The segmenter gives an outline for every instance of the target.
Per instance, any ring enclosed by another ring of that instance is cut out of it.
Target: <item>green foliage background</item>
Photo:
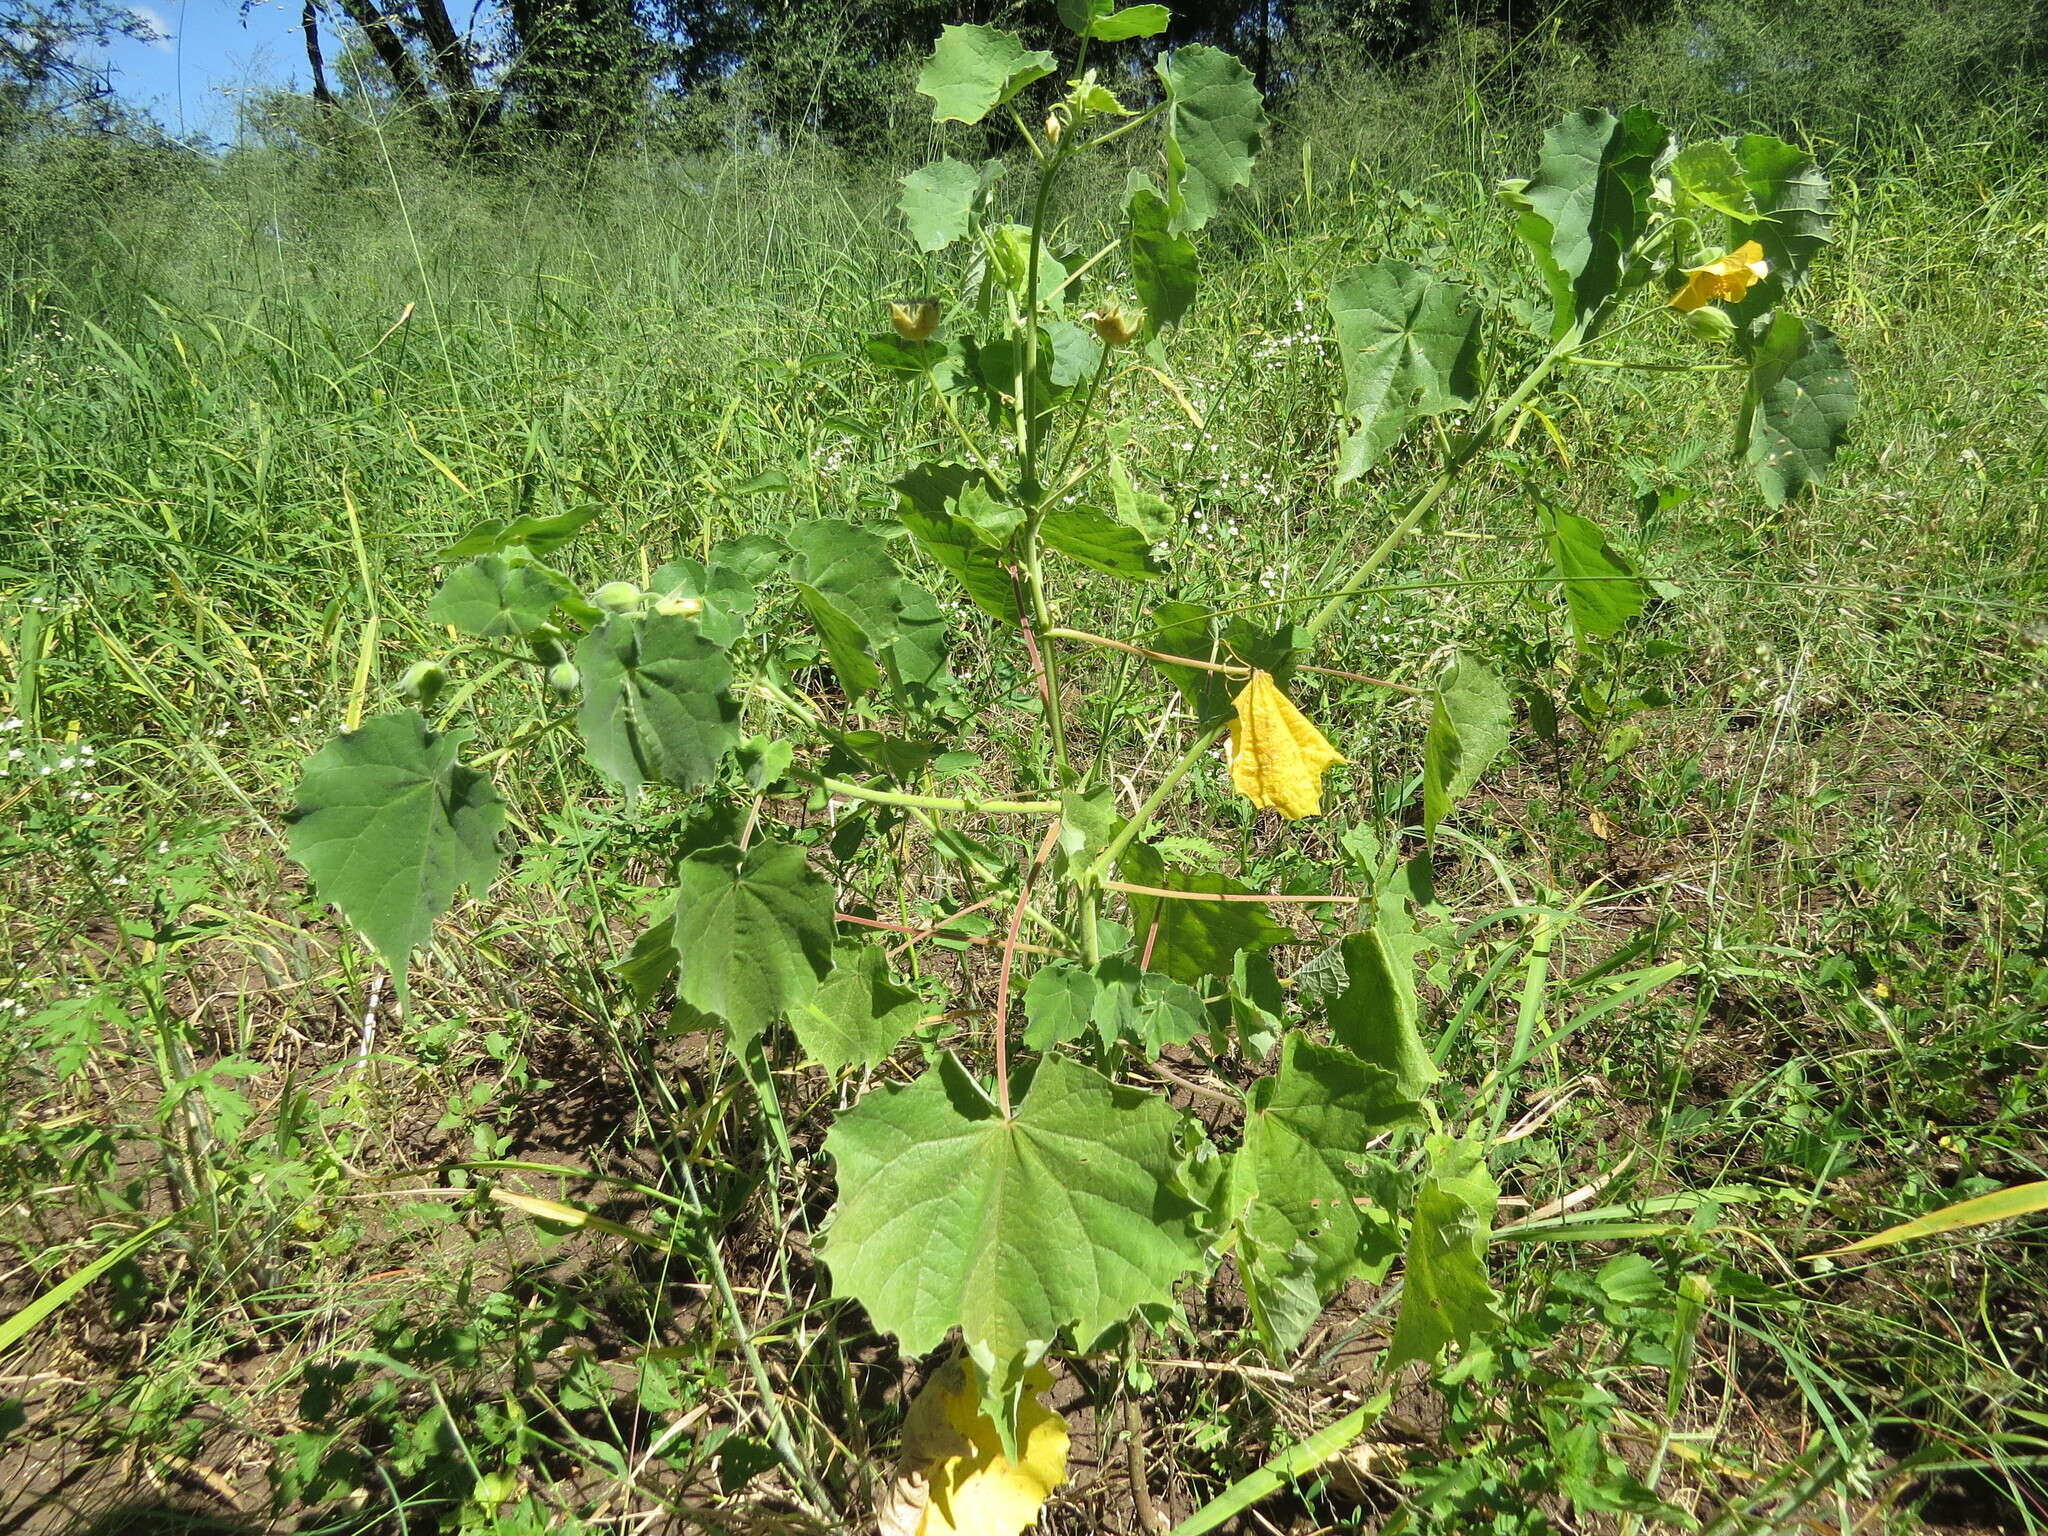
[[[800,1311],[814,1272],[764,1253],[806,1226],[805,1191],[767,1175],[762,1132],[719,1111],[738,1091],[608,1034],[619,987],[590,958],[628,955],[635,933],[606,914],[656,905],[676,827],[627,821],[566,743],[542,749],[506,788],[526,853],[420,970],[404,1029],[286,860],[283,814],[299,761],[437,641],[430,555],[483,518],[598,515],[567,561],[580,577],[653,567],[726,535],[887,509],[909,418],[851,344],[922,277],[895,220],[896,177],[928,151],[910,60],[825,50],[649,112],[593,156],[545,143],[470,164],[396,116],[275,101],[218,157],[128,135],[20,134],[0,159],[7,303],[0,399],[0,671],[25,754],[1,781],[7,1110],[0,1126],[12,1308],[173,1204],[200,1213],[176,1250],[122,1259],[12,1375],[65,1375],[0,1456],[70,1455],[111,1479],[131,1445],[220,1468],[289,1509],[373,1457],[419,1517],[509,1530],[589,1513],[580,1489],[702,1406],[723,1439],[688,1436],[670,1474],[739,1498],[775,1449],[733,1339],[676,1311],[720,1282],[616,1241],[551,1274],[559,1237],[493,1208],[364,1197],[365,1183],[438,1160],[577,1162],[603,1180],[535,1183],[687,1248],[694,1216],[643,1189],[654,1157],[754,1237],[755,1287]],[[2037,11],[1888,4],[1700,7],[1579,36],[1440,23],[1422,48],[1306,38],[1260,178],[1204,236],[1206,295],[1172,345],[1211,428],[1162,430],[1122,451],[1170,497],[1201,579],[1298,585],[1358,524],[1328,502],[1339,390],[1295,301],[1384,254],[1496,283],[1521,260],[1488,191],[1566,105],[1643,99],[1684,131],[1762,128],[1814,146],[1835,181],[1842,222],[1816,298],[1862,370],[1865,414],[1828,495],[1770,514],[1725,456],[1730,399],[1690,378],[1590,382],[1443,517],[1455,552],[1391,573],[1475,582],[1451,596],[1394,596],[1344,624],[1345,665],[1385,672],[1460,646],[1593,697],[1607,681],[1559,673],[1566,637],[1492,580],[1527,563],[1527,486],[1598,517],[1634,564],[1684,590],[1684,630],[1629,663],[1672,702],[1634,721],[1524,750],[1472,819],[1517,879],[1686,887],[1640,923],[1676,922],[1712,989],[1633,1006],[1526,1069],[1557,1111],[1528,1131],[1512,1171],[1525,1187],[1618,1200],[1729,1186],[1749,1261],[1715,1277],[1713,1361],[1678,1408],[1743,1455],[1759,1518],[1788,1519],[1802,1490],[1839,1491],[1875,1524],[2039,1527],[2044,1260],[2038,1223],[1890,1267],[1816,1271],[1795,1256],[2042,1171],[2041,1017],[2048,1006],[2048,728],[2044,728],[2048,221]],[[1684,1336],[1666,1278],[1688,1219],[1614,1246],[1497,1248],[1506,1385],[1470,1384],[1381,1486],[1312,1485],[1299,1496],[1324,1523],[1408,1516],[1447,1533],[1554,1500],[1633,1497],[1593,1425],[1634,1427]],[[1207,1493],[1325,1420],[1321,1388],[1184,1373],[1154,1420],[1153,1466]],[[874,1374],[768,1339],[776,1378],[821,1410],[782,1432],[884,1446],[896,1412]],[[1399,814],[1429,722],[1388,709],[1345,744],[1370,816]],[[1303,869],[1220,793],[1170,829],[1278,889]],[[1432,1026],[1454,1076],[1513,1034],[1512,998],[1459,1015],[1439,988]],[[820,1039],[860,1062],[861,999],[818,996]],[[1557,968],[1594,989],[1620,931],[1564,944]],[[513,690],[491,676],[457,681],[506,735],[523,721]],[[1115,193],[1078,189],[1060,211],[1076,231],[1100,227]],[[1053,1517],[1092,1530],[1128,1516],[1103,1490]],[[1493,871],[1473,859],[1446,894],[1494,902]],[[1469,988],[1493,961],[1482,936],[1447,980]],[[1102,1404],[1163,1390],[1139,1376],[1102,1383]],[[1446,1144],[1430,1177],[1454,1194],[1464,1169]],[[529,1469],[502,1501],[477,1473]],[[1715,1383],[1733,1380],[1752,1406],[1717,1411]],[[1291,1156],[1278,1096],[1266,1155]],[[1318,1368],[1341,1371],[1344,1340],[1316,1341]],[[1638,1182],[1646,1143],[1671,1183]]]

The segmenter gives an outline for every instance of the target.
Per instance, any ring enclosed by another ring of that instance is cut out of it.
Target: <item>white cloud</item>
[[[165,52],[172,51],[171,35],[172,29],[163,14],[153,7],[144,5],[133,5],[128,8],[139,18],[148,24],[156,35],[151,45]]]

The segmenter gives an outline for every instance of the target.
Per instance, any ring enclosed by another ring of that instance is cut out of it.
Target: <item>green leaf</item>
[[[1840,1257],[1930,1236],[1943,1236],[1951,1232],[2048,1211],[2048,1180],[2017,1185],[1949,1205],[1930,1213],[1887,1228],[1867,1238],[1809,1257]]]
[[[1497,675],[1475,657],[1460,652],[1439,681],[1424,747],[1424,825],[1429,837],[1506,746],[1513,711],[1507,690]]]
[[[1385,259],[1347,273],[1334,284],[1328,300],[1345,378],[1344,410],[1359,426],[1343,447],[1338,483],[1354,480],[1395,444],[1416,418],[1471,406],[1477,392],[1480,313],[1464,286],[1438,279],[1397,260]]]
[[[970,480],[962,487],[953,504],[958,517],[972,528],[986,545],[995,550],[1006,549],[1014,533],[1027,519],[1023,510],[995,498],[982,482]]]
[[[678,958],[676,979],[678,999],[703,1013],[724,1019],[737,1040],[757,1039],[779,1016],[811,998],[832,966],[834,907],[831,886],[809,869],[801,847],[759,841],[744,853],[732,844],[698,850],[679,863],[673,941]]]
[[[1771,270],[1730,312],[1740,321],[1750,321],[1774,308],[1782,297],[1801,281],[1815,255],[1830,239],[1830,195],[1827,179],[1807,152],[1769,135],[1753,134],[1736,141],[1734,155],[1759,214],[1755,223],[1737,219],[1730,226],[1730,247],[1756,239],[1763,247]]]
[[[1091,506],[1060,506],[1048,512],[1041,521],[1040,534],[1045,544],[1092,568],[1127,581],[1151,581],[1163,572],[1150,553],[1150,545],[1143,534]]]
[[[1231,661],[1216,633],[1213,614],[1205,607],[1176,600],[1160,603],[1152,612],[1153,627],[1143,643],[1147,650],[1203,662]],[[1192,668],[1154,661],[1154,665],[1181,694],[1200,724],[1212,725],[1231,716],[1233,689],[1226,675],[1204,668]]]
[[[1200,993],[1155,971],[1140,970],[1132,960],[1114,957],[1103,960],[1094,972],[1098,989],[1093,1008],[1093,1022],[1105,1044],[1121,1039],[1129,1043],[1145,1060],[1156,1060],[1165,1046],[1185,1044],[1206,1027],[1206,1012]]]
[[[925,464],[893,483],[903,502],[897,514],[923,552],[955,578],[974,605],[1001,622],[1015,626],[1020,616],[1016,583],[976,529],[950,508],[970,483],[979,483],[979,472],[954,464]]]
[[[1857,409],[1856,380],[1832,333],[1824,326],[1784,310],[1770,316],[1762,338],[1751,353],[1751,368],[1738,421],[1738,440],[1768,504],[1778,506],[1803,490],[1824,480]]]
[[[429,622],[448,625],[465,634],[481,638],[523,637],[546,624],[558,602],[575,590],[567,580],[547,567],[529,562],[512,562],[497,554],[485,555],[451,573],[429,604],[425,615]]]
[[[867,649],[867,637],[859,625],[815,587],[800,583],[795,588],[799,601],[817,628],[835,673],[849,698],[856,701],[879,689],[883,680],[882,669]]]
[[[1156,68],[1168,96],[1165,147],[1168,176],[1167,200],[1174,232],[1199,230],[1220,211],[1225,194],[1233,187],[1248,184],[1266,121],[1262,97],[1250,72],[1230,53],[1197,43],[1178,48]]]
[[[1127,7],[1118,12],[1113,0],[1059,0],[1057,9],[1062,22],[1073,32],[1103,41],[1121,41],[1136,37],[1154,36],[1164,31],[1170,22],[1170,13],[1164,5],[1144,4]]]
[[[1194,302],[1198,284],[1198,261],[1194,244],[1183,234],[1174,232],[1168,203],[1148,184],[1133,189],[1128,206],[1129,228],[1126,237],[1126,253],[1133,284],[1145,310],[1143,335],[1149,339],[1168,326],[1177,325]]]
[[[709,550],[709,558],[714,568],[729,571],[734,579],[753,585],[761,584],[779,571],[788,558],[788,548],[779,540],[764,534],[750,533],[719,540]],[[772,471],[772,478],[779,479],[781,489],[788,489],[788,476]],[[771,475],[763,475],[756,480],[770,479]]]
[[[648,590],[655,598],[695,598],[703,605],[695,621],[705,637],[726,650],[745,633],[758,597],[753,583],[747,576],[715,559],[709,569],[696,559],[681,557],[658,568],[649,579]],[[714,558],[720,547],[713,547]]]
[[[1320,1046],[1294,1033],[1286,1041],[1278,1074],[1256,1082],[1247,1101],[1242,1147],[1231,1163],[1228,1205],[1240,1235],[1240,1251],[1256,1286],[1269,1294],[1253,1309],[1276,1359],[1294,1351],[1323,1300],[1354,1276],[1382,1280],[1399,1248],[1394,1212],[1367,1201],[1378,1192],[1360,1172],[1361,1163],[1378,1162],[1363,1151],[1374,1139],[1423,1122],[1420,1102],[1400,1090],[1392,1076],[1341,1049]],[[1315,1306],[1292,1306],[1284,1295],[1303,1279]]]
[[[1707,141],[1684,148],[1672,160],[1670,174],[1679,190],[1695,202],[1734,219],[1754,220],[1757,210],[1755,198],[1731,149],[1723,142]]]
[[[1121,457],[1113,452],[1109,455],[1109,474],[1115,514],[1120,521],[1138,530],[1152,544],[1168,539],[1175,526],[1174,510],[1167,501],[1146,489],[1133,478]]]
[[[1123,823],[1116,810],[1113,790],[1105,786],[1087,793],[1068,791],[1061,795],[1061,825],[1058,847],[1068,871],[1086,870],[1104,852]]]
[[[1097,19],[1090,26],[1089,35],[1098,40],[1112,42],[1159,35],[1165,31],[1171,20],[1169,9],[1162,4],[1141,4],[1128,7]]]
[[[1549,512],[1549,556],[1564,581],[1567,609],[1578,641],[1611,638],[1643,610],[1650,592],[1633,565],[1610,545],[1598,525],[1579,515],[1553,510]]]
[[[691,618],[653,615],[612,615],[579,642],[574,656],[583,681],[584,699],[576,720],[591,760],[634,801],[645,782],[658,782],[695,790],[713,778],[721,760],[738,739],[738,706],[729,693],[731,670],[723,651],[703,635]]]
[[[1046,374],[1052,385],[1059,390],[1070,390],[1094,376],[1101,364],[1104,350],[1102,342],[1092,329],[1067,320],[1052,320],[1042,327],[1041,333],[1051,352]]]
[[[904,176],[898,206],[914,241],[927,253],[937,252],[968,234],[974,205],[984,185],[980,170],[948,156]]]
[[[1027,49],[1019,38],[1008,32],[979,25],[948,25],[943,29],[931,57],[917,78],[916,89],[934,100],[934,121],[979,122],[986,114],[1035,81],[1052,73],[1056,62],[1051,52]]]
[[[1434,1362],[1447,1343],[1467,1348],[1473,1338],[1505,1324],[1485,1270],[1485,1250],[1498,1199],[1498,1188],[1486,1166],[1483,1146],[1464,1140],[1434,1135],[1427,1140],[1430,1170],[1417,1195],[1410,1221],[1400,1312],[1383,1367],[1389,1376],[1408,1361]]]
[[[889,977],[886,957],[879,944],[844,939],[834,946],[830,973],[811,997],[790,1007],[789,1022],[805,1052],[835,1077],[852,1067],[869,1068],[879,1065],[923,1019],[923,1005],[917,994],[894,983]]]
[[[521,545],[542,559],[572,539],[584,528],[599,517],[604,509],[600,504],[589,504],[562,513],[546,516],[524,516],[510,520],[491,518],[479,523],[455,543],[438,551],[434,558],[446,560],[498,553]]]
[[[1377,928],[1344,936],[1338,952],[1345,979],[1342,989],[1329,998],[1327,1008],[1333,1040],[1366,1063],[1385,1073],[1404,1097],[1419,1098],[1440,1076],[1419,1034],[1412,948]]]
[[[449,908],[460,886],[483,892],[500,866],[497,836],[506,816],[503,803],[486,778],[456,761],[467,731],[435,733],[415,710],[376,716],[354,731],[337,736],[305,761],[289,835],[290,854],[309,875],[320,898],[336,906],[390,969],[403,996],[409,953],[427,941],[434,919]]]
[[[882,1086],[839,1117],[824,1140],[840,1192],[821,1246],[836,1292],[861,1301],[878,1331],[895,1334],[908,1356],[934,1350],[956,1325],[977,1357],[1003,1365],[1040,1354],[1064,1328],[1084,1350],[1141,1305],[1170,1303],[1174,1282],[1200,1262],[1191,1204],[1176,1191],[1179,1117],[1158,1097],[1119,1088],[1094,1072],[1054,1055],[1015,1075],[1023,1096],[1007,1119],[951,1055],[909,1086]]]
[[[1032,1050],[1042,1052],[1084,1036],[1093,1024],[1099,987],[1093,971],[1069,961],[1055,961],[1036,972],[1025,990],[1024,1005],[1027,1021],[1023,1042]]]
[[[627,984],[639,1006],[644,1009],[651,1007],[674,976],[677,962],[673,939],[674,901],[670,899],[662,902],[654,912],[647,927],[636,941],[626,957],[610,969]]]
[[[1537,175],[1521,189],[1517,202],[1526,208],[1516,227],[1536,255],[1552,292],[1554,338],[1562,337],[1577,322],[1590,323],[1597,309],[1621,288],[1625,258],[1647,225],[1653,168],[1669,142],[1669,132],[1652,114],[1634,108],[1619,119],[1602,110],[1573,113],[1545,134]]]
[[[795,580],[816,588],[862,632],[871,648],[879,652],[896,636],[905,600],[904,583],[888,544],[872,530],[838,519],[820,519],[793,527],[785,537],[795,560]]]
[[[1140,956],[1151,948],[1147,968],[1192,985],[1210,977],[1229,978],[1238,952],[1263,950],[1292,939],[1291,932],[1274,922],[1260,902],[1227,902],[1155,897],[1128,895],[1133,930]],[[1211,894],[1254,894],[1244,884],[1221,874],[1167,867],[1155,849],[1136,841],[1125,852],[1120,863],[1121,876],[1126,882],[1163,889]]]

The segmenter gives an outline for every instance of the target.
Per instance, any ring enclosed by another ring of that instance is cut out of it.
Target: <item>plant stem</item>
[[[1410,504],[1407,510],[1353,572],[1350,578],[1303,627],[1312,639],[1317,636],[1343,611],[1345,605],[1366,589],[1373,574],[1453,486],[1467,466],[1520,411],[1554,369],[1574,352],[1583,339],[1584,325],[1580,323],[1559,339],[1491,415],[1456,448],[1440,474]]]

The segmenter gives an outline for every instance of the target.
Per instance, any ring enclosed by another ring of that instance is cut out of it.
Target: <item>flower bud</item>
[[[1084,317],[1090,321],[1098,337],[1111,348],[1126,346],[1142,332],[1142,313],[1134,316],[1113,305],[1105,310],[1091,312]]]
[[[546,676],[547,685],[557,697],[565,702],[574,701],[580,689],[580,674],[573,662],[563,661],[550,668]]]
[[[1058,145],[1063,132],[1064,124],[1058,110],[1054,109],[1047,114],[1044,126],[1044,131],[1049,144]]]
[[[415,663],[401,677],[398,688],[402,696],[417,703],[423,709],[430,709],[447,681],[446,671],[438,661],[428,660]]]
[[[1734,338],[1736,330],[1735,322],[1723,309],[1715,305],[1707,305],[1685,313],[1684,320],[1687,328],[1697,339],[1716,344],[1725,344]]]
[[[899,302],[891,302],[889,306],[890,320],[897,335],[903,340],[918,343],[928,340],[936,331],[940,317],[939,306],[934,299],[925,298]]]
[[[611,614],[627,614],[638,610],[642,600],[640,589],[632,583],[624,581],[612,581],[601,586],[592,594],[593,600],[598,607]]]
[[[658,599],[654,606],[655,612],[660,616],[695,618],[702,614],[703,604],[701,598],[671,595]]]

